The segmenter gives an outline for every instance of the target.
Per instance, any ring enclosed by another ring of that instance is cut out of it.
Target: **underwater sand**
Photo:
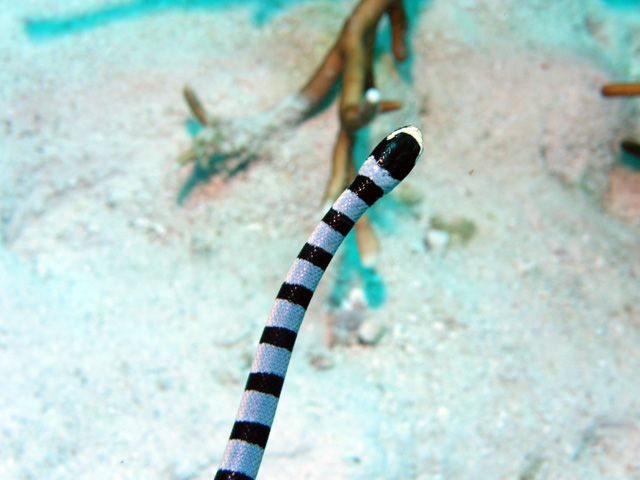
[[[371,216],[382,246],[375,277],[362,277],[350,262],[355,246],[349,241],[321,284],[302,326],[259,479],[640,479],[640,176],[618,162],[612,145],[623,136],[640,137],[637,99],[603,99],[598,92],[603,83],[640,78],[640,7],[637,2],[467,0],[410,2],[412,56],[398,71],[388,53],[388,26],[382,25],[376,71],[383,97],[403,100],[404,110],[378,117],[361,139],[364,156],[386,132],[414,121],[424,130],[425,152],[403,191],[377,204]],[[165,2],[166,8],[151,8],[152,2],[92,1],[5,0],[0,11],[0,216],[0,479],[212,479],[230,431],[249,366],[272,302],[294,257],[321,216],[320,205],[338,125],[335,103],[270,145],[262,159],[227,181],[215,177],[196,187],[180,206],[176,198],[190,175],[189,166],[176,171],[173,160],[189,145],[188,112],[180,91],[188,82],[210,110],[224,116],[252,116],[303,85],[337,35],[354,1],[256,2]],[[339,311],[339,322],[366,321],[384,325],[385,335],[373,346],[348,343],[325,347],[329,301],[340,281],[381,301],[376,308]],[[477,229],[468,243],[454,237],[443,250],[429,250],[424,242],[434,216],[451,222],[465,218]],[[52,19],[80,17],[85,18],[58,31]]]

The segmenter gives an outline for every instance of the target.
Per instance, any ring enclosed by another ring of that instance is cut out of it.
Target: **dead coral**
[[[189,86],[184,88],[184,96],[194,116],[204,126],[193,140],[192,147],[178,158],[179,165],[195,162],[199,168],[208,173],[228,176],[258,157],[266,140],[275,134],[291,128],[302,122],[327,99],[337,81],[342,77],[342,85],[340,95],[340,128],[333,154],[332,173],[324,194],[324,203],[330,205],[355,175],[352,153],[355,140],[355,133],[370,122],[376,114],[401,108],[401,102],[382,100],[375,86],[373,67],[373,48],[377,26],[381,18],[386,14],[390,20],[392,39],[392,51],[396,61],[403,61],[407,55],[405,40],[407,18],[402,0],[361,0],[345,23],[336,41],[318,68],[301,90],[283,99],[272,109],[248,119],[223,119],[208,113]],[[371,265],[378,250],[378,243],[367,217],[363,217],[356,225],[357,244],[363,263]]]
[[[603,96],[629,96],[640,95],[640,84],[632,83],[620,83],[616,84],[610,84],[606,85],[602,88],[602,92]]]

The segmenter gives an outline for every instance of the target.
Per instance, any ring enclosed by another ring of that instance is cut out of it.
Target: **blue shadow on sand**
[[[131,2],[75,13],[60,17],[27,17],[24,21],[25,31],[31,40],[45,40],[70,34],[79,33],[116,22],[172,10],[217,10],[233,8],[239,4],[236,0],[137,0]],[[245,0],[241,5],[253,5],[255,8],[252,20],[258,26],[263,25],[271,17],[292,4],[301,3],[300,0]]]
[[[135,0],[130,2],[74,13],[59,17],[25,17],[24,22],[24,29],[30,39],[36,41],[42,41],[70,34],[79,33],[120,21],[139,18],[145,16],[172,10],[220,10],[249,5],[254,7],[252,21],[257,26],[261,26],[268,22],[270,18],[294,4],[311,2],[313,0],[245,0],[241,2],[234,0]],[[405,6],[410,17],[416,11],[417,5],[431,0],[405,0]]]

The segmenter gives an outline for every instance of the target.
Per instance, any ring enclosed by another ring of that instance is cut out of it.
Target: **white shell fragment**
[[[450,241],[450,236],[448,232],[440,230],[434,229],[430,229],[426,235],[425,242],[428,249],[434,251],[440,251],[446,248]]]

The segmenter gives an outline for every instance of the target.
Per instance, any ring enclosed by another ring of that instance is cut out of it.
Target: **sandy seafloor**
[[[640,136],[639,100],[601,98],[599,88],[607,82],[640,79],[640,5],[598,0],[433,0],[411,5],[410,60],[398,70],[389,56],[387,24],[381,28],[376,69],[383,97],[404,100],[404,110],[378,117],[362,138],[364,152],[396,126],[416,122],[424,131],[426,151],[402,192],[377,204],[371,216],[382,246],[376,270],[386,298],[377,308],[342,310],[337,320],[383,325],[385,334],[374,346],[345,342],[326,348],[328,300],[354,246],[348,244],[321,284],[302,327],[259,479],[640,479],[640,174],[618,163],[616,138]],[[273,300],[295,255],[322,214],[319,209],[338,125],[335,103],[268,144],[261,159],[228,181],[216,177],[197,187],[180,207],[175,199],[190,175],[190,168],[174,169],[174,159],[190,144],[182,86],[190,83],[211,111],[224,116],[253,116],[301,86],[333,42],[354,1],[234,2],[115,15],[105,24],[39,39],[25,31],[25,19],[55,19],[127,4],[124,0],[0,1],[0,215],[0,479],[212,479],[232,425],[251,359]],[[454,239],[444,248],[429,251],[425,243],[431,217],[472,220],[478,231],[467,244]],[[364,288],[354,274],[352,292]]]

